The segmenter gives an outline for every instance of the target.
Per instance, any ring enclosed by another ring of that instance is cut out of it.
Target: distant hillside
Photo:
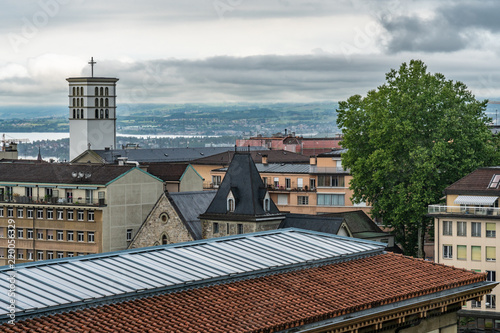
[[[65,117],[68,111],[68,107],[64,106],[56,105],[48,106],[0,106],[0,119],[29,119],[51,117]]]

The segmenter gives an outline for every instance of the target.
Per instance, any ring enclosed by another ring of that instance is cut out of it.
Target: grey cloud
[[[471,48],[482,47],[475,41],[481,38],[481,34],[485,32],[498,33],[500,29],[500,22],[497,17],[500,7],[500,3],[492,1],[462,1],[458,2],[447,2],[436,8],[434,17],[429,19],[407,14],[381,16],[377,18],[390,36],[386,46],[389,53],[395,53],[403,51],[440,52],[451,52]]]

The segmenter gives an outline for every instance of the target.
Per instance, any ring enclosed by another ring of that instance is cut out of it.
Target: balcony
[[[281,186],[267,185],[267,190],[271,192],[316,192],[316,188],[309,188],[308,186],[300,187],[301,188],[292,185],[291,187]]]
[[[98,199],[80,198],[82,197],[74,198],[69,198],[49,197],[45,196],[43,197],[39,197],[17,196],[15,195],[11,197],[7,196],[0,196],[0,203],[25,204],[57,205],[88,206],[105,206],[105,199]]]
[[[448,214],[467,215],[496,216],[500,216],[500,208],[491,207],[471,206],[455,206],[433,205],[428,205],[428,214],[434,214],[432,215],[441,214]]]
[[[320,167],[310,165],[310,173],[313,174],[348,174],[350,173],[350,169],[345,169],[342,167]]]

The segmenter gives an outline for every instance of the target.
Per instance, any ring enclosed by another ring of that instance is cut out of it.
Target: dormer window
[[[270,199],[269,192],[266,192],[266,193],[263,200],[263,208],[265,212],[269,212],[271,210]]]
[[[492,178],[490,183],[488,187],[489,188],[497,189],[499,185],[500,181],[500,175],[494,175]]]

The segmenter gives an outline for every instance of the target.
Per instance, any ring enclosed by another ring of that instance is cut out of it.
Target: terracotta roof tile
[[[1,332],[137,332],[141,331],[158,332],[170,331],[175,332],[255,332],[279,330],[297,326],[391,303],[485,280],[485,275],[394,254],[387,253],[370,257],[317,267],[234,282],[226,284],[210,286],[140,299],[19,321],[14,325],[4,324],[0,326]]]

